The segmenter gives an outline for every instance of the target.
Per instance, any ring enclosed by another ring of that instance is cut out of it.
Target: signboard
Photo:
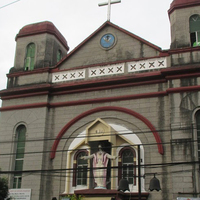
[[[178,197],[177,200],[200,200],[200,198],[186,197]]]
[[[10,189],[9,191],[9,195],[11,199],[12,200],[31,200],[31,189]]]

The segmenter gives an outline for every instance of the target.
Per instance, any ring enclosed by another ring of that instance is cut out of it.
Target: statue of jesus
[[[101,145],[99,145],[98,148],[99,150],[95,153],[89,156],[84,156],[81,158],[85,160],[88,159],[93,159],[93,170],[94,180],[96,184],[95,190],[96,189],[106,189],[106,180],[107,170],[107,166],[109,159],[113,159],[113,160],[117,158],[117,156],[112,156],[109,154],[103,151]]]

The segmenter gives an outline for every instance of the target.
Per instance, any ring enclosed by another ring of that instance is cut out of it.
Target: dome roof
[[[16,40],[21,37],[25,37],[27,36],[40,34],[44,33],[48,33],[53,35],[64,45],[67,50],[69,50],[69,48],[66,40],[63,36],[54,25],[52,22],[46,21],[45,22],[41,22],[24,26],[19,32],[16,36]]]
[[[173,1],[170,6],[170,8],[168,12],[169,14],[173,12],[175,10],[173,9],[178,9],[188,7],[199,5],[200,5],[200,0],[173,0]]]

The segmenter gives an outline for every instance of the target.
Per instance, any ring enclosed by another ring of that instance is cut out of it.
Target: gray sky
[[[20,0],[15,3],[0,9],[0,86],[0,90],[5,89],[7,80],[6,75],[14,64],[15,48],[16,44],[15,37],[21,28],[26,25],[42,21],[52,21],[66,39],[70,48],[70,51],[102,25],[107,19],[107,6],[99,7],[98,4],[108,1],[106,0]],[[121,0],[121,3],[112,5],[111,12],[111,22],[121,27],[164,49],[169,49],[170,43],[170,26],[168,14],[167,12],[170,7],[171,0]],[[11,3],[17,0],[0,0],[0,7]]]

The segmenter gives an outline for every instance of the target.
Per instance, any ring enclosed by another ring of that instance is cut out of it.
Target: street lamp
[[[157,191],[161,190],[160,184],[159,180],[155,177],[155,173],[154,172],[154,177],[150,180],[150,184],[149,189],[150,191],[157,190]]]

